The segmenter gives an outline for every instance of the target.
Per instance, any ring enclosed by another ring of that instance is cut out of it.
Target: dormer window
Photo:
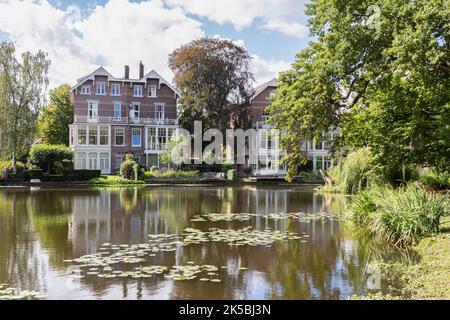
[[[96,94],[99,95],[105,95],[106,93],[106,86],[105,82],[97,82],[96,87]]]
[[[81,94],[84,95],[90,95],[91,93],[91,87],[89,85],[85,85],[81,87]]]
[[[156,89],[157,89],[156,85],[150,85],[148,88],[148,97],[156,97]]]
[[[111,84],[111,95],[114,96],[120,96],[120,85],[118,84]]]
[[[142,97],[143,93],[142,95],[142,85],[134,85],[133,88],[133,93],[135,97]]]

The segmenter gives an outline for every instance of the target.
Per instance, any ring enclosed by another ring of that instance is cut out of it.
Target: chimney
[[[130,72],[129,67],[127,64],[125,67],[125,79],[129,79],[129,70]]]
[[[144,76],[144,66],[142,62],[143,61],[140,61],[139,66],[139,79],[142,79]]]

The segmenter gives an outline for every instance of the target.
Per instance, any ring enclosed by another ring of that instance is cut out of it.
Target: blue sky
[[[167,65],[167,54],[182,44],[203,36],[227,38],[245,46],[253,59],[251,67],[258,84],[276,76],[278,72],[287,69],[294,60],[296,53],[305,48],[309,40],[304,11],[304,1],[300,0],[108,0],[25,0],[20,2],[16,0],[0,1],[0,39],[14,40],[19,51],[42,49],[48,53],[52,63],[50,78],[53,85],[65,82],[71,83],[100,64],[104,66],[114,74],[121,76],[123,64],[130,64],[133,73],[139,60],[142,60],[148,69],[155,69],[171,80],[172,75]]]

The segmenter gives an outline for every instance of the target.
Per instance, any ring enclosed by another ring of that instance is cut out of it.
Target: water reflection
[[[306,212],[310,214],[321,212],[342,214],[347,200],[343,196],[320,195],[298,188],[248,187],[161,187],[149,189],[87,190],[80,189],[0,191],[0,282],[24,289],[46,292],[49,298],[86,299],[96,298],[137,299],[159,298],[166,299],[342,299],[356,292],[361,284],[361,277],[369,249],[369,243],[355,234],[349,225],[337,219],[314,220],[301,222],[289,219],[271,220],[267,214],[286,212]],[[308,242],[296,241],[280,242],[268,247],[255,247],[251,246],[231,247],[226,244],[216,242],[177,248],[176,252],[160,252],[148,264],[172,266],[193,261],[197,264],[209,264],[228,267],[220,270],[221,283],[205,283],[197,281],[174,281],[160,277],[136,281],[128,280],[104,281],[91,276],[81,280],[79,286],[67,285],[67,265],[64,260],[96,253],[102,243],[125,244],[148,243],[149,234],[181,234],[186,227],[203,228],[241,228],[248,226],[261,230],[267,229],[294,232],[308,236]],[[189,222],[194,215],[212,213],[240,213],[258,213],[251,221]],[[248,267],[247,271],[238,271],[243,266]]]

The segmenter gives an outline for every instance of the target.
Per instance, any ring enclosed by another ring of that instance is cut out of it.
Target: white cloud
[[[257,55],[255,53],[252,57],[252,62],[250,67],[251,71],[255,76],[256,81],[258,85],[273,79],[277,77],[279,72],[288,70],[291,66],[291,63],[286,61],[280,60],[275,60],[271,59],[267,60],[263,59]]]
[[[188,17],[181,7],[167,6],[160,0],[149,0],[138,3],[127,0],[110,0],[104,5],[97,5],[84,12],[74,5],[64,10],[57,6],[53,6],[46,0],[0,0],[0,34],[5,33],[7,37],[15,42],[18,52],[43,50],[48,53],[52,63],[49,73],[51,87],[64,83],[74,84],[77,79],[91,72],[100,65],[105,66],[114,76],[123,77],[123,65],[130,65],[132,77],[137,77],[138,62],[142,59],[147,71],[155,69],[168,79],[172,80],[172,74],[168,67],[168,54],[181,45],[199,37],[205,36],[201,23],[193,18]],[[286,61],[264,60],[254,54],[251,68],[259,82],[275,77],[277,72],[290,66]],[[236,17],[237,25],[246,25],[256,18],[254,14],[247,17],[239,12],[240,18]],[[257,13],[261,1],[267,4],[266,0],[253,2]],[[237,44],[244,45],[243,40],[235,40]]]
[[[52,62],[50,70],[51,87],[66,82],[73,84],[78,78],[91,72],[99,65],[103,65],[116,76],[123,76],[123,65],[130,64],[131,76],[137,76],[138,61],[142,59],[148,71],[155,69],[170,80],[172,75],[167,65],[169,53],[182,44],[205,35],[199,22],[188,17],[179,8],[166,8],[160,0],[132,3],[127,0],[111,0],[103,6],[97,6],[88,14],[83,16],[78,8],[73,5],[64,11],[49,4],[47,0],[12,1],[0,1],[0,32],[4,32],[14,41],[19,52],[29,50],[34,52],[40,49],[47,52]]]
[[[308,33],[308,28],[304,25],[297,22],[287,21],[277,19],[273,19],[267,21],[263,24],[259,26],[260,29],[275,30],[283,33],[290,36],[300,38],[304,38]]]
[[[248,27],[258,20],[262,20],[261,28],[278,31],[287,35],[297,37],[302,37],[306,35],[306,27],[300,21],[304,16],[304,12],[306,0],[217,0],[213,1],[209,0],[164,0],[168,5],[174,7],[181,7],[188,13],[208,18],[211,21],[221,24],[230,23],[238,30]]]

